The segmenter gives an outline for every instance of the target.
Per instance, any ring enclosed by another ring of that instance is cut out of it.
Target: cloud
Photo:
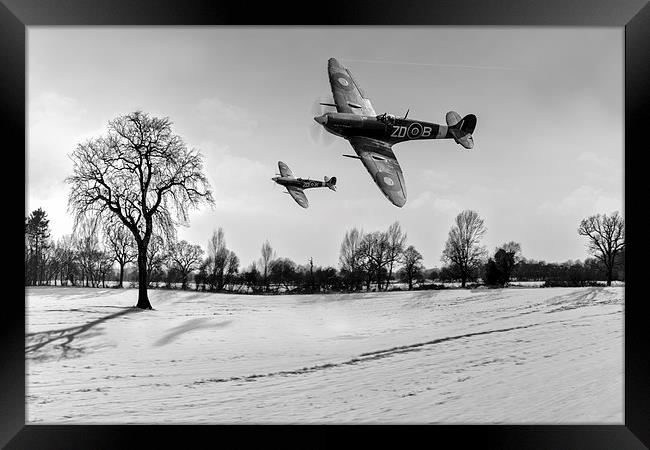
[[[587,180],[596,184],[623,185],[623,156],[617,159],[610,157],[598,155],[591,152],[583,152],[578,156],[577,161]]]
[[[79,102],[73,98],[64,96],[54,92],[46,92],[34,97],[29,103],[29,123],[30,127],[37,127],[51,124],[53,120],[60,124],[66,124],[75,123],[81,120],[86,114],[86,110],[80,106]]]
[[[215,97],[201,99],[193,109],[193,115],[211,132],[239,137],[244,137],[251,134],[258,124],[251,114],[241,107],[227,103]]]
[[[268,204],[267,197],[273,189],[271,178],[273,174],[265,165],[258,161],[230,153],[229,147],[210,142],[204,142],[198,145],[205,158],[204,170],[210,182],[215,200],[215,209],[219,211],[242,212],[257,212],[270,210]]]
[[[41,198],[50,198],[53,194],[53,187],[58,186],[71,170],[71,163],[67,157],[74,149],[83,136],[79,130],[84,129],[84,122],[87,112],[76,99],[58,94],[50,91],[38,95],[30,96],[28,107],[28,118],[27,129],[28,133],[27,159],[28,171],[27,176],[30,192]]]
[[[446,174],[440,171],[429,169],[424,169],[421,175],[421,179],[429,186],[431,186],[438,190],[446,191],[450,189],[453,184],[451,178]]]
[[[462,210],[460,204],[453,200],[441,197],[436,193],[432,191],[425,191],[406,204],[405,209],[412,210],[416,210],[424,208],[427,208],[438,214],[442,215],[455,214]]]
[[[622,209],[622,198],[617,198],[605,193],[603,189],[597,188],[588,185],[584,185],[575,189],[564,198],[558,202],[553,202],[547,201],[541,204],[537,209],[538,214],[557,213],[561,214],[580,213],[586,213],[588,214],[600,212],[609,212]]]
[[[591,152],[583,152],[578,156],[577,161],[582,164],[590,167],[609,170],[617,165],[622,165],[622,159],[616,162],[613,158],[602,156],[597,155]]]

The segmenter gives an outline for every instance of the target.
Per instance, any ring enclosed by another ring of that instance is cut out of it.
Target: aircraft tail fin
[[[472,148],[474,144],[472,134],[476,128],[477,119],[474,114],[469,114],[462,118],[456,111],[449,111],[446,116],[446,121],[448,126],[449,132],[457,143],[468,149]]]
[[[334,191],[336,191],[336,184],[337,180],[336,177],[328,178],[330,177],[325,176],[324,179],[325,185],[330,189]]]

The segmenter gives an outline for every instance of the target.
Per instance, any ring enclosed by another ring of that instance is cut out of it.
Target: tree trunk
[[[613,266],[608,266],[607,269],[607,277],[606,284],[607,286],[611,286],[612,278]]]
[[[223,290],[224,284],[224,282],[223,269],[220,269],[217,273],[217,283],[216,290],[219,291]]]
[[[391,262],[389,269],[388,277],[386,283],[385,291],[389,291],[388,290],[391,280],[392,277],[393,263]]]
[[[119,288],[123,288],[123,280],[124,264],[121,264],[120,262],[120,271],[119,284]]]
[[[39,261],[39,250],[38,246],[39,242],[38,241],[38,235],[36,239],[35,254],[35,285],[39,285],[40,278]]]
[[[464,272],[461,276],[461,287],[464,288],[466,287],[466,282],[467,276]]]
[[[152,309],[151,305],[148,298],[147,288],[148,282],[146,262],[146,248],[142,245],[138,245],[138,283],[139,281],[138,290],[138,301],[136,307],[143,309]]]
[[[268,292],[268,288],[267,273],[267,267],[265,267],[264,274],[264,280],[263,278],[264,286],[264,291],[267,292]]]

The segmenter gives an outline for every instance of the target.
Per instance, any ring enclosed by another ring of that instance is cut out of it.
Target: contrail
[[[352,62],[380,64],[412,65],[418,66],[441,67],[466,68],[473,69],[507,70],[531,70],[527,68],[517,67],[495,66],[485,66],[463,65],[444,64],[428,63],[411,62],[393,61],[371,60],[353,59],[340,59],[343,61]]]

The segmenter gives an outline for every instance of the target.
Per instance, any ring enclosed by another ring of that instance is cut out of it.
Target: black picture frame
[[[644,248],[641,216],[648,190],[644,182],[648,175],[641,162],[648,145],[644,139],[645,127],[649,125],[650,89],[650,7],[647,0],[547,0],[543,1],[493,0],[436,0],[432,1],[348,0],[341,2],[259,2],[254,4],[221,0],[140,0],[136,1],[120,0],[0,0],[0,125],[3,135],[6,175],[17,173],[20,166],[26,175],[26,27],[40,25],[425,25],[625,27],[625,208],[627,249],[626,254],[625,321],[625,408],[623,425],[448,425],[392,427],[273,427],[240,427],[202,426],[140,426],[130,425],[92,426],[25,425],[25,361],[24,357],[25,309],[15,286],[5,292],[0,337],[2,345],[2,367],[0,379],[0,445],[8,449],[75,448],[193,447],[189,441],[202,441],[211,447],[224,444],[232,437],[240,444],[261,442],[260,437],[280,437],[285,445],[308,446],[366,442],[337,436],[341,430],[370,435],[377,439],[393,437],[396,431],[407,440],[399,443],[410,447],[423,438],[428,445],[452,442],[454,446],[498,448],[543,448],[636,449],[650,446],[650,380],[648,343],[649,329],[645,324],[647,299],[643,297],[641,259]],[[11,192],[10,177],[5,176],[5,200],[12,210],[25,207],[25,199]],[[5,267],[5,283],[12,284],[18,276],[18,267]],[[17,259],[19,242],[8,238],[15,249]]]

